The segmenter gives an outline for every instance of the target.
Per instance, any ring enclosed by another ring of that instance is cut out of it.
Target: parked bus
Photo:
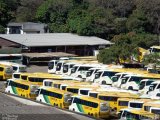
[[[27,67],[24,65],[16,63],[3,61],[0,61],[1,66],[2,65],[5,65],[12,66],[13,72],[26,72]]]
[[[148,111],[148,112],[154,112],[154,109],[151,110],[151,108],[157,108],[155,112],[157,111],[158,112],[159,111],[159,114],[160,114],[160,101],[159,100],[155,100],[155,101],[149,101],[149,102],[146,102],[143,104],[143,109],[144,111]],[[152,111],[153,110],[153,111]]]
[[[49,60],[48,67],[48,73],[55,73],[56,71],[56,66],[59,60],[51,60],[50,62]]]
[[[12,76],[13,70],[11,66],[4,65],[0,65],[0,80],[6,80],[12,78]]]
[[[44,103],[59,107],[59,108],[63,108],[68,109],[69,106],[71,102],[71,98],[72,94],[68,92],[55,88],[51,88],[50,86],[50,88],[46,87],[42,86],[44,87],[41,87],[37,90],[39,91],[38,93],[38,97],[37,95],[36,100]]]
[[[133,100],[133,98],[118,98],[117,103],[117,114],[121,109],[128,108],[129,101]]]
[[[142,80],[141,81],[139,85],[139,90],[137,91],[141,94],[147,94],[148,91],[151,84],[152,83],[157,80],[151,79],[144,79]]]
[[[15,63],[22,64],[23,62],[23,55],[21,54],[0,54],[0,61],[14,62]]]
[[[118,119],[121,120],[156,120],[156,118],[155,114],[147,112],[147,111],[132,109],[121,109],[118,116],[119,116]]]
[[[112,115],[115,115],[117,111],[117,102],[118,98],[124,98],[122,97],[127,98],[138,98],[139,96],[138,95],[125,92],[111,91],[109,92],[102,92],[98,94],[98,98],[101,100],[103,100],[109,103],[110,108],[111,106]]]
[[[104,101],[100,100],[99,99],[86,96],[73,96],[72,98],[72,102],[70,106],[69,105],[69,110],[85,114],[93,116],[97,118],[109,118],[110,114],[110,109],[108,103]]]
[[[34,84],[30,82],[22,80],[8,80],[7,83],[7,87],[5,88],[5,92],[12,94],[13,94],[27,98],[34,99],[35,99],[37,95],[36,91],[39,87],[40,86],[35,83],[36,84]]]

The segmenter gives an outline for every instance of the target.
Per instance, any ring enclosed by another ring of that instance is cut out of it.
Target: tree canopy
[[[99,60],[108,63],[113,61],[118,63],[118,58],[121,57],[129,60],[131,57],[131,53],[138,47],[142,47],[147,48],[151,45],[157,44],[158,38],[160,34],[160,0],[0,0],[0,33],[5,33],[5,29],[6,25],[10,22],[40,22],[48,24],[50,32],[68,32],[86,36],[95,36],[109,40],[115,43],[110,49],[105,50],[101,51],[99,56]]]

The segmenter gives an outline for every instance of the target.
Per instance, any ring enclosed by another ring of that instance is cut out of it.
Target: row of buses
[[[32,73],[14,73],[11,79],[6,80],[6,85],[5,92],[13,94],[30,99],[32,99],[54,106],[64,109],[69,109],[69,110],[89,115],[98,118],[104,118],[115,117],[123,120],[134,119],[132,120],[151,119],[159,119],[160,109],[159,105],[160,103],[159,99],[160,99],[159,83],[160,75],[151,73],[137,69],[131,69],[121,68],[121,66],[110,65],[106,65],[98,64],[94,58],[77,58],[78,60],[74,59],[66,60],[67,59],[60,60],[56,62],[50,63],[48,69],[55,68],[55,72],[43,73],[38,72]]]
[[[158,100],[154,100],[146,98],[142,98],[138,95],[132,92],[127,91],[123,90],[118,90],[108,87],[110,86],[93,85],[84,82],[69,80],[58,80],[44,79],[42,85],[37,85],[36,82],[32,82],[25,80],[19,79],[15,79],[17,80],[9,80],[5,91],[9,93],[14,94],[31,99],[35,99],[38,101],[55,106],[56,106],[63,109],[68,109],[72,111],[78,112],[90,115],[99,118],[107,118],[110,116],[117,116],[121,119],[127,119],[128,116],[125,116],[126,112],[128,113],[126,114],[132,114],[129,116],[133,116],[131,111],[137,110],[142,111],[146,111],[142,113],[146,113],[148,112],[149,113],[143,116],[137,113],[139,116],[139,118],[144,117],[150,119],[150,113],[152,117],[156,118],[160,111],[160,107],[157,107],[160,105],[160,101]],[[35,74],[37,73],[32,73]],[[154,104],[149,104],[152,103]]]

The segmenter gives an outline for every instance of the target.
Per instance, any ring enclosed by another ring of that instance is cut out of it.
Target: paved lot
[[[48,66],[43,66],[31,65],[33,66],[29,66],[27,69],[27,72],[48,72]]]
[[[0,111],[1,117],[0,115],[0,120],[6,120],[5,117],[11,118],[9,117],[16,118],[13,120],[52,120],[54,117],[54,120],[75,120],[82,119],[87,120],[91,120],[93,119],[83,116],[68,112],[63,111],[56,108],[55,108],[48,106],[43,105],[33,102],[28,101],[30,100],[26,100],[19,98],[15,97],[11,97],[2,93],[0,93]],[[10,119],[7,119],[8,120]]]

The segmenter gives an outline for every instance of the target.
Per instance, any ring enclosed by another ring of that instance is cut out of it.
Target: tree
[[[146,30],[146,26],[150,24],[149,23],[146,17],[144,12],[139,10],[135,10],[134,12],[133,10],[133,14],[131,14],[127,20],[126,24],[128,31],[134,31],[138,33],[144,32]]]
[[[9,21],[13,19],[14,17],[14,12],[13,12],[15,8],[16,10],[17,4],[16,0],[0,0],[0,17],[1,15],[0,20],[0,33],[4,33],[4,29]]]
[[[45,1],[43,0],[20,0],[19,5],[16,11],[16,20],[14,21],[19,22],[25,22],[32,21],[36,21],[36,18],[35,17],[37,8]]]

